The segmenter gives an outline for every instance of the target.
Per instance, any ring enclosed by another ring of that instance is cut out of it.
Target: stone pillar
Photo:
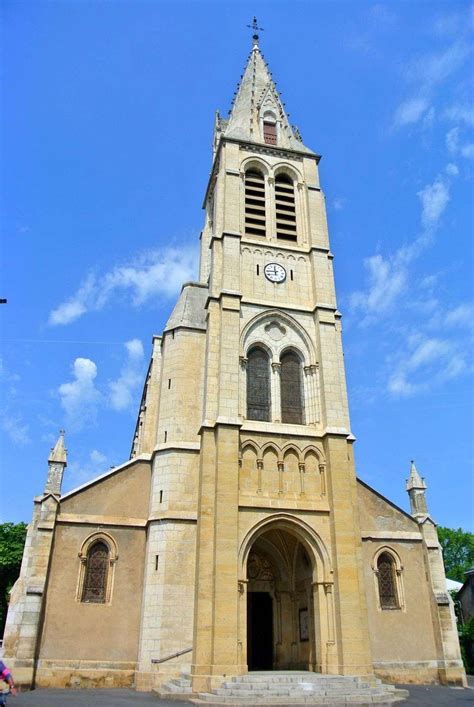
[[[356,482],[350,445],[345,436],[327,435],[325,439],[327,466],[327,486],[329,503],[331,508],[331,542],[333,551],[334,573],[335,580],[334,590],[335,637],[338,653],[338,667],[337,672],[343,675],[368,675],[373,673],[373,668],[368,623],[368,616],[365,595],[366,591],[363,574],[361,539]]]
[[[281,422],[282,417],[281,414],[281,379],[280,381],[281,366],[281,362],[272,362],[271,367],[272,371],[271,380],[271,420],[274,422]]]
[[[239,439],[239,425],[227,425],[219,424],[214,427],[203,428],[200,473],[195,602],[193,665],[191,669],[193,692],[208,691],[220,683],[224,675],[238,674],[243,671],[239,660],[238,637],[238,579],[236,552],[238,545],[238,485],[237,462]]]
[[[61,487],[64,470],[67,464],[67,454],[64,445],[64,431],[61,431],[60,436],[48,459],[48,475],[43,495],[35,498],[33,516],[28,529],[20,575],[11,592],[10,601],[4,635],[3,648],[5,660],[14,674],[16,683],[24,687],[34,687],[43,618],[43,612],[56,519],[59,507]]]
[[[432,592],[431,608],[438,653],[438,672],[440,683],[448,685],[467,686],[467,680],[461,656],[459,641],[456,625],[453,603],[446,589],[446,580],[441,548],[439,543],[435,523],[429,517],[420,523],[420,529],[423,535],[426,561]]]

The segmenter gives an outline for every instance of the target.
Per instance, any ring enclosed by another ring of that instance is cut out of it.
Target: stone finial
[[[48,462],[58,462],[67,465],[67,449],[65,448],[64,441],[65,431],[60,429],[59,437],[55,445],[51,450],[51,452],[48,458]]]
[[[412,459],[411,463],[410,474],[406,482],[406,489],[409,495],[412,515],[417,518],[425,518],[430,515],[427,508],[425,492],[427,487],[424,478],[420,477],[415,465],[415,463]]]
[[[259,27],[258,26],[257,20],[255,16],[254,15],[253,21],[251,25],[247,25],[248,28],[252,29],[253,33],[252,38],[252,49],[258,49],[259,45],[259,36],[258,32],[263,30],[263,28]]]

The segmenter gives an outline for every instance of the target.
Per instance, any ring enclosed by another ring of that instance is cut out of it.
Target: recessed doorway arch
[[[327,650],[329,642],[333,642],[332,574],[326,549],[318,535],[304,522],[285,514],[279,514],[258,524],[247,535],[241,547],[241,601],[240,614],[242,657],[249,670],[277,670],[300,669],[327,672]]]

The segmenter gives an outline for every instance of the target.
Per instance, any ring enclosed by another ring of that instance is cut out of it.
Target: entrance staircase
[[[246,705],[254,707],[270,705],[274,707],[290,705],[296,707],[310,705],[325,705],[333,707],[342,707],[348,705],[370,706],[391,704],[406,699],[409,695],[408,691],[397,689],[393,686],[382,683],[379,679],[326,675],[304,671],[272,671],[270,672],[252,672],[245,675],[233,677],[227,680],[218,688],[209,693],[192,694],[190,677],[186,675],[168,682],[157,692],[161,698],[187,700],[196,705],[208,705],[214,707],[228,707],[232,705]]]

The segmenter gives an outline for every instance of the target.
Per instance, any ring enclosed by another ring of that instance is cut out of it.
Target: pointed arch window
[[[85,572],[82,596],[82,602],[89,603],[105,603],[107,595],[108,574],[110,562],[109,557],[110,553],[108,545],[103,540],[99,540],[91,544],[87,552]]]
[[[301,362],[297,354],[292,351],[288,351],[282,355],[280,360],[281,366],[280,370],[281,388],[281,411],[283,423],[303,424],[303,402],[302,389]]]
[[[245,172],[245,235],[265,237],[266,233],[265,194],[265,183],[263,174],[256,169],[250,169]]]
[[[294,185],[293,180],[287,174],[281,173],[276,176],[275,181],[275,198],[276,220],[276,234],[278,239],[293,241],[297,241],[296,215]]]
[[[381,609],[396,609],[400,608],[400,604],[397,589],[396,567],[394,559],[388,552],[382,552],[377,560],[377,575],[379,595],[380,605]]]
[[[266,351],[259,347],[255,347],[248,353],[247,360],[247,418],[251,420],[270,421],[270,372],[269,357]]]

